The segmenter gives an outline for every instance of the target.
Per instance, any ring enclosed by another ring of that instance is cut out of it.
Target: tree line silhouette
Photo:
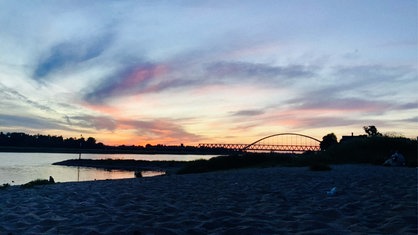
[[[77,138],[69,137],[71,138],[64,138],[61,136],[41,135],[39,134],[35,135],[31,135],[24,133],[6,133],[0,132],[0,146],[23,147],[41,147],[64,148],[103,148],[105,145],[102,143],[96,143],[96,139],[92,137],[84,138],[83,137]]]
[[[157,154],[162,153],[185,154],[230,154],[236,151],[224,148],[208,148],[192,146],[185,146],[181,144],[177,146],[160,144],[154,145],[148,144],[144,146],[138,145],[128,145],[110,146],[96,141],[96,139],[92,137],[84,138],[85,137],[76,138],[72,137],[68,138],[64,138],[60,136],[43,135],[39,134],[33,135],[19,132],[7,133],[0,132],[0,151],[19,151],[62,152],[95,152],[100,153],[104,152],[109,153],[144,153]]]

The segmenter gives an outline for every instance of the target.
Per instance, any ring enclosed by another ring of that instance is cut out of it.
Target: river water
[[[0,185],[7,183],[13,185],[21,185],[36,179],[48,179],[51,175],[56,182],[91,181],[96,180],[134,178],[134,172],[128,171],[113,170],[111,171],[92,168],[76,167],[62,166],[52,165],[52,163],[70,159],[78,159],[80,155],[76,154],[46,153],[0,153]],[[146,160],[164,160],[189,161],[199,159],[208,159],[215,156],[211,155],[178,155],[158,154],[154,155],[140,154],[82,154],[81,158],[88,159],[123,159]],[[143,176],[149,176],[158,175],[158,172],[143,172]]]

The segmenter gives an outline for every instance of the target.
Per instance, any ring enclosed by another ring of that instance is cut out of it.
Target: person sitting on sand
[[[383,166],[405,166],[405,160],[404,156],[396,151],[394,154],[392,154],[390,158],[384,162]]]

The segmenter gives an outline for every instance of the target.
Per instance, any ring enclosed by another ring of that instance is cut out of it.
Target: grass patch
[[[3,190],[9,188],[11,185],[7,183],[4,184],[0,186],[0,190]]]
[[[35,186],[44,185],[56,184],[55,183],[55,182],[50,180],[44,179],[38,179],[31,181],[25,184],[21,185],[21,187],[26,188],[31,188]]]

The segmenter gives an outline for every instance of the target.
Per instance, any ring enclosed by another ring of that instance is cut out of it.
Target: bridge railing
[[[313,137],[301,134],[293,133],[283,133],[279,134],[276,134],[264,137],[250,144],[226,144],[222,143],[212,144],[205,143],[203,144],[199,144],[199,147],[214,148],[221,148],[228,149],[236,151],[266,151],[289,152],[295,152],[316,151],[320,151],[320,140]],[[290,141],[285,138],[290,136]],[[279,139],[283,137],[285,139]]]
[[[222,148],[236,150],[241,150],[247,146],[249,145],[247,144],[231,144],[211,143],[202,143],[198,145],[198,147],[211,148]]]
[[[269,151],[288,152],[295,152],[314,151],[319,151],[320,147],[319,146],[311,145],[304,146],[300,145],[270,145],[258,144],[254,144],[256,145],[252,145],[249,147],[241,150],[250,151]]]
[[[248,144],[211,144],[203,143],[198,145],[198,147],[211,148],[221,148],[233,150],[238,151],[263,151],[290,152],[296,152],[315,151],[319,151],[321,147],[314,145],[303,146],[301,145],[275,145],[259,144],[255,144],[248,147]]]

